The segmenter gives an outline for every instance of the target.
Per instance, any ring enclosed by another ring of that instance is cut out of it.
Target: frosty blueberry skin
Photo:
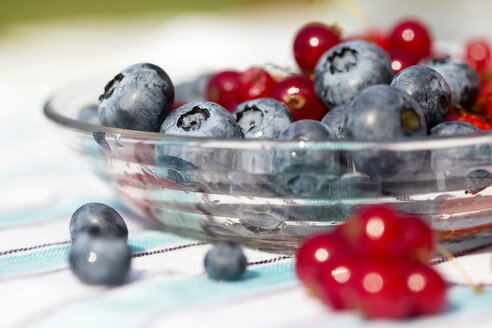
[[[337,139],[343,139],[345,134],[344,128],[346,116],[350,106],[349,102],[345,104],[339,105],[333,108],[322,118],[321,122],[326,125],[327,125],[333,136]]]
[[[332,108],[338,105],[351,102],[360,92],[369,86],[379,84],[389,84],[393,77],[393,71],[391,65],[391,60],[385,51],[373,44],[362,40],[354,40],[341,43],[333,47],[322,55],[318,61],[314,71],[315,76],[314,85],[317,96],[322,103],[328,108]]]
[[[482,163],[487,164],[490,159],[491,153],[491,149],[489,145],[480,145],[478,146],[466,146],[441,149],[436,149],[431,151],[431,168],[436,172],[441,172],[445,174],[457,174],[462,177],[467,172],[464,172],[464,168]],[[431,129],[431,136],[448,136],[473,135],[479,133],[478,128],[466,122],[454,121],[444,122]]]
[[[241,128],[246,138],[263,139],[276,139],[284,129],[285,130],[293,121],[293,117],[287,106],[280,102],[272,98],[260,98],[258,99],[250,100],[242,103],[237,106],[232,114],[235,119]]]
[[[159,132],[171,135],[210,138],[222,138],[227,139],[244,137],[242,130],[233,117],[228,111],[218,104],[211,102],[192,102],[184,105],[171,112],[166,118],[162,124]],[[190,174],[206,174],[206,172],[199,172],[198,169],[205,170],[209,169],[215,172],[218,170],[231,167],[234,156],[234,150],[224,149],[198,149],[194,148],[190,149],[186,144],[178,145],[168,144],[164,143],[155,146],[155,163],[162,168],[162,175],[179,184],[186,183],[192,178]],[[194,179],[201,179],[199,176]],[[169,174],[171,168],[171,176]]]
[[[403,91],[387,85],[377,85],[368,88],[361,92],[353,102],[347,114],[345,125],[345,138],[349,140],[380,141],[384,142],[425,136],[427,132],[425,117],[417,102]],[[362,150],[351,152],[356,168],[360,171],[371,176],[388,176],[400,173],[414,172],[421,168],[425,157],[425,151],[390,151]]]
[[[415,65],[404,69],[397,74],[390,85],[404,91],[417,101],[425,116],[428,130],[445,120],[447,112],[451,104],[451,91],[447,82],[439,73],[430,67]]]
[[[139,63],[131,66],[125,69],[115,76],[106,86],[104,92],[99,98],[99,104],[98,108],[100,123],[105,126],[134,130],[154,132],[158,129],[162,121],[169,111],[174,99],[174,87],[169,77],[164,70],[157,66],[149,63]]]
[[[212,102],[190,102],[176,109],[167,116],[160,128],[161,133],[180,136],[219,138],[242,138],[243,134],[240,127],[230,113],[220,105]]]
[[[210,278],[216,280],[222,280],[231,281],[240,279],[243,275],[248,265],[248,262],[242,250],[238,245],[230,243],[220,242],[215,245],[206,255],[204,261],[205,270]]]
[[[448,56],[441,58],[434,58],[427,62],[426,66],[430,67],[437,71],[446,81],[450,87],[451,93],[452,105],[460,105],[469,110],[473,105],[478,95],[480,88],[480,78],[477,72],[470,66],[464,63],[454,61]]]
[[[100,203],[87,203],[76,210],[73,214],[70,221],[69,227],[71,239],[73,240],[77,239],[80,234],[86,233],[95,236],[110,236],[127,241],[128,231],[126,224],[118,212],[111,207]]]
[[[109,236],[94,236],[87,233],[83,233],[71,244],[69,255],[69,263],[72,271],[82,282],[92,285],[118,285],[124,282],[130,269],[132,253],[125,240]]]

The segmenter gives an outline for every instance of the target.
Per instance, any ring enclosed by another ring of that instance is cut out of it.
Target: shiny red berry
[[[471,40],[465,45],[465,61],[472,67],[480,73],[489,68],[491,63],[491,48],[489,43],[485,40],[481,39]]]
[[[291,112],[295,121],[305,119],[321,120],[328,110],[317,98],[312,80],[306,76],[290,76],[275,85],[270,96],[286,104]]]
[[[295,267],[297,275],[301,282],[307,287],[314,290],[316,288],[319,272],[320,265],[325,262],[330,261],[335,257],[339,257],[344,255],[347,248],[345,241],[341,236],[335,233],[327,233],[329,232],[315,235],[305,240],[299,249],[296,256],[296,262]]]
[[[337,228],[340,232],[352,246],[365,251],[376,251],[387,252],[395,249],[395,247],[400,246],[401,237],[403,233],[404,225],[399,213],[391,207],[384,205],[372,205],[363,207],[359,210],[344,224]]]
[[[331,308],[335,310],[340,310],[351,309],[355,304],[355,291],[353,287],[353,280],[357,266],[358,260],[357,253],[346,249],[343,256],[335,256],[329,261],[324,262],[320,265],[316,289],[317,287],[317,293],[323,302]]]
[[[423,315],[436,314],[442,312],[445,308],[447,304],[446,297],[446,283],[436,271],[431,267],[420,262],[414,262],[406,265],[406,272],[405,276],[407,292],[410,296],[414,315]]]
[[[395,248],[399,253],[400,256],[405,256],[412,260],[418,260],[423,263],[427,263],[431,260],[434,250],[434,235],[429,225],[421,218],[417,216],[407,216],[402,218],[401,222],[402,224],[403,230],[400,241]]]
[[[368,318],[393,319],[401,319],[409,317],[412,312],[412,302],[409,291],[406,286],[405,272],[397,257],[389,257],[382,253],[370,253],[365,256],[354,271],[354,276],[351,282],[355,291],[356,297],[352,298],[349,302],[355,302],[354,308],[358,309]]]
[[[297,33],[294,40],[293,50],[295,59],[302,71],[309,72],[313,72],[317,62],[321,55],[329,49],[340,42],[339,31],[336,27],[329,26],[322,23],[313,22],[302,27]]]
[[[415,65],[419,62],[419,56],[407,51],[400,49],[393,49],[389,51],[389,55],[391,60],[391,66],[395,74],[396,74],[405,68]]]
[[[393,29],[389,38],[389,43],[390,49],[401,49],[415,54],[420,58],[428,57],[431,54],[432,40],[428,29],[420,22],[413,20],[406,20],[398,23]]]
[[[205,93],[206,99],[209,101],[215,102],[224,107],[228,107],[231,103],[236,102],[241,102],[242,100],[241,92],[240,73],[235,71],[223,71],[218,73],[211,77],[207,85]]]
[[[241,73],[239,77],[241,85],[241,96],[244,101],[252,99],[260,98],[269,96],[276,83],[270,74],[264,69],[260,67],[253,67]]]

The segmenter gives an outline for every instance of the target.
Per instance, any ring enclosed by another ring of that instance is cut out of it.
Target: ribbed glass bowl
[[[221,139],[191,138],[105,127],[76,120],[83,106],[94,102],[106,80],[94,80],[67,86],[49,99],[44,109],[47,118],[58,125],[67,143],[90,162],[96,174],[115,190],[126,207],[145,218],[159,222],[165,230],[200,239],[233,241],[257,248],[277,250],[292,250],[306,235],[341,224],[355,207],[366,204],[383,203],[392,204],[408,212],[421,214],[427,219],[441,240],[467,238],[492,228],[492,180],[490,173],[492,162],[489,148],[492,143],[492,132],[460,137],[412,139],[408,141],[368,142],[334,141],[225,140]],[[368,167],[378,166],[393,174],[364,171],[370,175],[358,171],[355,159],[365,157]],[[439,152],[453,154],[464,152],[466,156],[448,156],[444,164],[433,160],[431,155]],[[169,155],[156,162],[154,156],[156,146]],[[409,156],[414,159],[406,163],[395,161],[395,154]]]

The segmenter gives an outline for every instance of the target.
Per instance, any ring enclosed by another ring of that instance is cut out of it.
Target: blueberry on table
[[[218,242],[206,255],[204,261],[205,270],[210,278],[216,280],[222,280],[231,281],[240,279],[243,275],[248,265],[247,259],[242,250],[238,245],[232,243]]]
[[[131,66],[125,69],[115,76],[106,86],[103,93],[99,98],[99,118],[102,125],[118,128],[134,130],[154,132],[158,129],[169,110],[173,102],[174,96],[174,87],[169,77],[164,70],[157,66],[149,63],[140,63]]]
[[[448,56],[441,58],[435,58],[426,63],[427,66],[432,68],[442,75],[450,87],[451,93],[452,105],[460,105],[469,110],[473,105],[478,95],[480,88],[480,78],[477,72],[470,66],[464,63],[454,61]]]
[[[130,269],[132,256],[130,247],[127,245],[126,240],[109,236],[95,236],[87,233],[82,233],[72,244],[69,254],[69,263],[72,271],[83,283],[94,285],[118,285],[123,283]]]
[[[345,104],[339,105],[333,108],[322,118],[321,122],[326,125],[327,125],[333,136],[337,139],[343,139],[345,134],[344,128],[346,116],[350,106],[350,102]]]
[[[427,132],[425,117],[418,103],[410,96],[403,91],[387,85],[376,85],[365,89],[352,103],[347,115],[345,125],[345,138],[351,140],[387,142],[425,136]],[[367,150],[351,151],[351,155],[358,170],[370,176],[378,175],[386,176],[404,172],[415,172],[422,166],[426,153],[422,151],[398,151],[394,150],[388,151],[373,149]]]
[[[399,72],[394,78],[390,85],[404,91],[417,101],[425,115],[427,126],[429,130],[436,125],[444,121],[451,104],[451,91],[447,82],[436,70],[426,66],[415,65],[407,68]]]
[[[293,116],[287,106],[280,102],[272,98],[260,98],[258,99],[250,100],[242,103],[237,106],[232,114],[241,128],[246,138],[258,138],[256,139],[278,138],[281,132],[286,129],[293,120]]]
[[[99,203],[87,203],[75,211],[72,216],[69,227],[71,239],[76,240],[80,234],[87,233],[93,236],[109,236],[121,239],[125,241],[127,240],[128,230],[124,221],[117,211],[115,211],[112,207]]]
[[[358,40],[354,40],[341,43],[333,47],[322,55],[318,61],[315,70],[315,77],[314,84],[317,96],[326,107],[331,108],[351,101],[363,90],[371,85],[382,84],[389,84],[393,77],[393,70],[391,66],[391,60],[385,51],[373,44],[369,42]]]

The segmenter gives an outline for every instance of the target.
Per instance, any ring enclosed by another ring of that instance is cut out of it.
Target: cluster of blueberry
[[[480,75],[469,65],[447,57],[428,59],[432,54],[432,41],[427,29],[420,22],[404,21],[395,26],[388,38],[375,39],[374,34],[358,39],[342,39],[336,27],[313,23],[301,28],[294,41],[294,56],[302,73],[281,78],[273,76],[263,68],[254,67],[243,72],[225,71],[200,77],[197,81],[180,85],[175,88],[169,76],[158,66],[146,63],[133,65],[120,72],[106,86],[103,94],[99,97],[98,120],[102,125],[120,128],[194,137],[321,140],[343,139],[384,141],[438,135],[472,134],[478,131],[474,124],[482,129],[488,122],[463,109],[472,109],[481,87]],[[362,151],[352,155],[357,170],[370,176],[385,176],[418,171],[428,154],[421,152],[392,152]],[[188,158],[181,148],[155,147],[155,164],[179,168],[200,166],[204,159]],[[453,167],[453,163],[448,167],[441,164],[461,158],[484,158],[490,155],[490,149],[470,147],[452,152],[432,152],[433,169],[445,170]],[[414,61],[399,60],[410,56],[417,58],[421,65],[413,65]]]
[[[132,252],[127,244],[128,232],[127,226],[119,213],[109,206],[99,203],[88,203],[76,210],[72,216],[69,227],[72,244],[69,254],[69,262],[71,270],[82,282],[92,285],[119,285],[124,283],[131,266]],[[241,248],[237,244],[221,242],[216,244],[206,255],[204,262],[205,269],[209,277],[216,280],[236,280],[242,277],[248,265],[248,262]]]
[[[299,249],[296,258],[296,272],[301,282],[317,297],[334,310],[359,310],[368,318],[402,319],[415,316],[439,313],[446,307],[446,284],[439,274],[428,265],[434,249],[433,235],[431,229],[420,217],[407,215],[396,211],[390,207],[378,205],[362,207],[346,222],[331,232],[323,233],[308,238]]]

